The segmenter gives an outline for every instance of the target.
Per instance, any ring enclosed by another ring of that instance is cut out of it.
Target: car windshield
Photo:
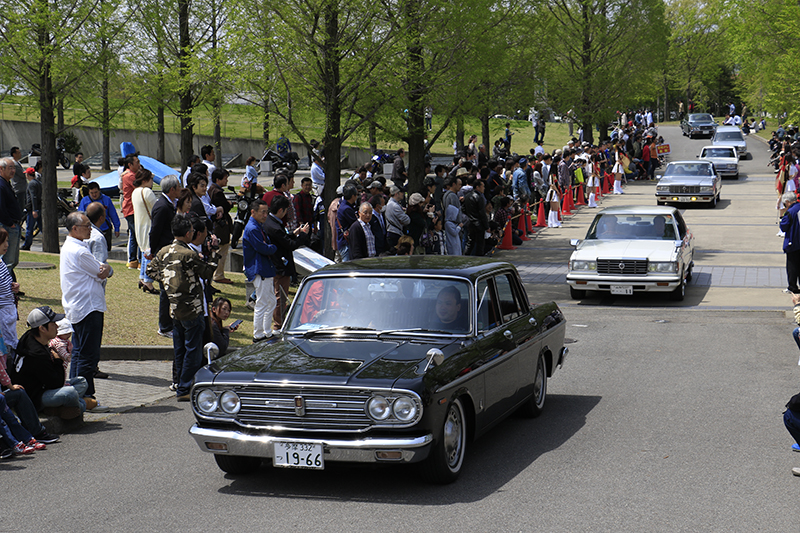
[[[712,176],[712,170],[710,164],[706,163],[693,163],[690,162],[686,163],[669,163],[665,172],[665,176]]]
[[[713,117],[709,114],[693,114],[689,116],[689,121],[694,122],[713,122]]]
[[[618,239],[631,240],[675,240],[676,233],[673,216],[668,214],[646,214],[636,215],[614,214],[601,214],[596,216],[585,239],[590,240],[613,240]]]
[[[717,132],[715,137],[715,141],[742,141],[743,138],[740,132],[736,131],[732,131],[728,132]]]
[[[736,156],[733,148],[711,148],[707,149],[704,149],[700,157],[711,158],[735,158]]]
[[[416,332],[451,333],[464,333],[471,330],[469,285],[467,281],[432,277],[405,277],[333,276],[310,280],[302,286],[286,322],[288,331],[317,334],[344,329],[384,331],[412,330]]]

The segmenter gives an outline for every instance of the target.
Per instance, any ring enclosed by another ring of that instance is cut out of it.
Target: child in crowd
[[[56,352],[61,359],[63,363],[65,373],[65,385],[69,385],[66,381],[69,377],[69,367],[73,345],[71,341],[71,336],[74,331],[71,324],[68,319],[65,318],[57,322],[58,329],[57,336],[50,341],[49,347]]]

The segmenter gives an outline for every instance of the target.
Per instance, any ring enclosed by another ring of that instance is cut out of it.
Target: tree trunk
[[[214,104],[213,111],[214,131],[213,138],[215,153],[215,166],[218,168],[223,168],[222,156],[221,133],[221,100],[217,99]]]
[[[491,154],[491,149],[493,145],[491,141],[490,133],[489,120],[489,116],[487,111],[479,117],[481,125],[481,142],[484,146],[486,150],[487,154]]]
[[[426,88],[420,77],[424,69],[424,59],[422,54],[421,35],[419,16],[419,3],[414,0],[410,0],[405,3],[404,15],[406,19],[407,56],[406,60],[407,70],[406,76],[409,89],[408,97],[409,105],[407,120],[408,130],[408,191],[417,191],[422,189],[422,185],[425,175],[425,154],[424,99],[426,95]]]
[[[268,149],[270,142],[270,118],[269,99],[266,99],[263,104],[263,108],[262,136],[265,150]]]
[[[593,144],[593,128],[591,123],[587,122],[582,122],[583,137],[583,141]]]
[[[325,184],[323,192],[323,201],[325,206],[329,206],[336,196],[336,191],[341,181],[340,173],[341,169],[340,159],[341,147],[341,101],[340,62],[338,53],[339,37],[339,7],[336,0],[326,0],[323,16],[323,26],[325,32],[322,53],[325,112],[325,131],[323,139],[325,166]],[[333,257],[333,250],[331,246],[331,239],[336,237],[330,234],[330,224],[324,224],[326,233],[324,254],[328,257]]]
[[[179,0],[178,4],[179,10],[179,39],[180,43],[179,58],[179,87],[178,94],[179,98],[181,134],[180,153],[182,168],[182,174],[185,170],[186,161],[193,153],[193,125],[192,121],[193,107],[193,98],[191,94],[189,56],[190,41],[189,24],[189,12],[190,0]]]
[[[368,137],[369,147],[370,153],[374,154],[377,150],[377,129],[376,124],[372,121],[370,121],[368,127]]]
[[[166,164],[165,139],[165,106],[160,101],[156,112],[157,116],[157,159]]]
[[[456,149],[460,154],[464,149],[465,144],[464,140],[465,136],[465,132],[464,117],[461,115],[459,115],[456,120],[456,140],[455,138],[456,145]]]
[[[57,165],[55,139],[55,106],[49,62],[45,59],[41,62],[39,96],[40,118],[40,128],[42,159],[42,251],[48,253],[59,253],[58,222],[58,209],[56,201],[57,189]],[[40,29],[38,37],[43,46],[49,41],[49,37],[44,29]]]

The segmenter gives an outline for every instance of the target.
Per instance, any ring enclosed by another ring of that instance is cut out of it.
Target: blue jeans
[[[173,342],[175,363],[178,373],[178,380],[177,397],[189,394],[195,373],[202,367],[202,351],[203,335],[205,328],[205,318],[202,314],[194,319],[188,320],[179,320],[173,319]]]
[[[146,283],[152,283],[155,281],[147,275],[146,272],[146,268],[149,262],[142,253],[140,265],[140,274],[139,279]]]
[[[44,408],[51,407],[79,407],[82,413],[86,411],[86,405],[83,399],[86,393],[88,385],[86,379],[80,376],[67,380],[68,385],[57,389],[50,389],[43,392],[40,405]]]
[[[135,235],[135,230],[134,215],[125,216],[128,228],[128,262],[139,261],[140,255],[140,250],[139,250]]]
[[[799,350],[800,348],[800,327],[799,327],[795,329],[794,330],[792,334],[795,341],[798,346]]]
[[[12,447],[19,441],[26,443],[30,441],[32,437],[31,433],[25,429],[15,415],[9,408],[3,395],[0,393],[0,416],[5,426],[10,432],[5,430],[3,437],[7,444]],[[11,436],[11,442],[9,442],[9,436]]]
[[[30,248],[32,244],[34,230],[38,227],[40,231],[42,230],[41,221],[41,211],[38,217],[34,218],[32,211],[27,213],[26,224],[26,235],[24,243],[24,248]]]
[[[19,262],[19,253],[21,229],[19,223],[11,227],[0,224],[0,226],[6,229],[8,233],[8,238],[9,246],[7,251],[3,256],[3,260],[6,264],[8,269],[14,280],[16,280],[13,270]]]
[[[35,437],[47,432],[40,422],[36,408],[24,389],[19,390],[9,390],[4,393],[5,400],[10,408],[14,411],[24,427]]]
[[[94,381],[94,375],[98,368],[104,321],[104,313],[97,311],[93,311],[82,320],[72,326],[74,330],[72,359],[70,367],[70,378],[81,376],[85,378],[88,386],[86,392],[87,396],[94,397],[95,392]]]

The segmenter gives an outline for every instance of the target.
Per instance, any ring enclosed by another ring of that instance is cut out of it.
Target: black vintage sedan
[[[705,135],[711,137],[714,135],[717,125],[712,115],[708,113],[693,113],[688,115],[682,120],[680,125],[683,135],[685,135],[692,139],[697,136],[701,136]]]
[[[460,473],[469,440],[480,435],[516,410],[534,418],[544,409],[548,378],[563,364],[568,351],[564,346],[565,319],[555,302],[531,305],[514,266],[487,258],[414,256],[367,259],[325,267],[305,278],[296,295],[280,333],[274,339],[249,346],[212,362],[197,373],[191,396],[196,423],[189,432],[202,450],[213,454],[220,469],[231,474],[252,472],[265,458],[275,467],[322,469],[331,462],[417,463],[422,476],[435,483],[453,482]]]

